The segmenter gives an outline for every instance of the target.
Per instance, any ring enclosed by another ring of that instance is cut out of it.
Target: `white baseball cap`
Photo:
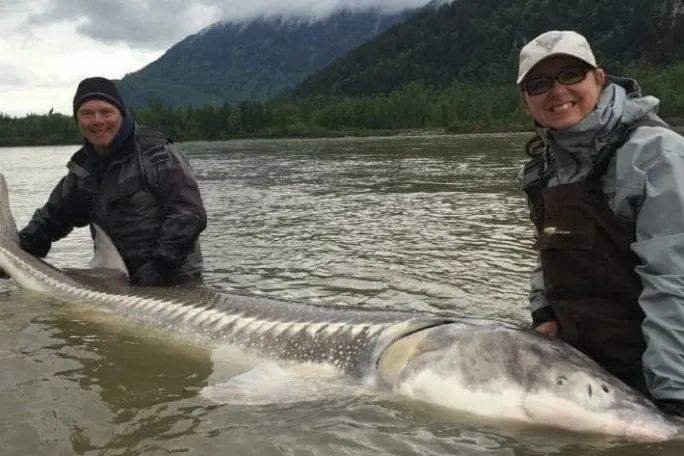
[[[597,64],[593,53],[590,46],[585,37],[574,31],[554,31],[546,32],[538,36],[526,44],[520,52],[518,77],[516,83],[519,85],[532,68],[541,61],[549,57],[557,55],[569,55],[585,62],[592,67],[596,68]]]

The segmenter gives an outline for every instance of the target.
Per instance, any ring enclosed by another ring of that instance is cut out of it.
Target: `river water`
[[[214,289],[330,305],[442,312],[497,318],[526,325],[529,319],[526,300],[528,272],[534,261],[526,206],[515,179],[525,157],[521,151],[526,135],[503,135],[404,137],[352,139],[197,142],[180,144],[195,169],[209,217],[209,225],[202,237],[207,286]],[[655,445],[624,444],[610,439],[473,419],[434,407],[348,385],[302,400],[257,404],[213,402],[200,392],[208,385],[218,384],[260,362],[227,347],[212,347],[187,334],[175,334],[86,307],[70,305],[17,288],[11,281],[0,280],[0,452],[4,455],[226,455],[480,455],[596,454],[681,455],[684,442],[676,441]],[[62,175],[74,147],[0,148],[0,170],[8,180],[13,211],[19,226],[23,226]],[[91,253],[88,230],[78,230],[54,245],[48,260],[59,267],[85,267]],[[262,376],[255,383],[270,381]]]

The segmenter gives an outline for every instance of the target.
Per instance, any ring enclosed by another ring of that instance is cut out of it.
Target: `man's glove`
[[[51,248],[51,241],[39,231],[34,231],[30,232],[25,228],[19,232],[19,238],[21,249],[35,257],[44,258]]]
[[[663,399],[659,400],[655,400],[657,405],[664,413],[682,418],[684,418],[684,400],[670,399]]]
[[[169,284],[169,267],[162,261],[155,259],[143,264],[133,275],[131,279],[131,283],[141,286],[159,286]]]
[[[1,268],[0,269],[0,279],[8,279],[10,278],[6,272]]]

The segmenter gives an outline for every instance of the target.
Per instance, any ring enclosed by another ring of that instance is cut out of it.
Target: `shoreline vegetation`
[[[328,96],[324,97],[298,98],[285,96],[264,102],[243,102],[237,105],[225,103],[219,106],[175,107],[158,100],[151,101],[146,108],[132,111],[134,119],[141,124],[161,130],[176,142],[267,138],[320,138],[442,134],[464,134],[518,132],[532,132],[532,123],[520,102],[520,95],[516,86],[478,85],[471,83],[455,83],[446,89],[429,87],[421,83],[413,82],[393,92],[363,97]],[[55,113],[51,111],[45,114],[32,114],[16,118],[0,113],[0,147],[80,144],[76,123],[71,116]],[[684,62],[658,69],[649,68],[631,72],[642,85],[644,94],[652,94],[661,100],[660,115],[677,131],[684,132],[684,94],[678,81],[684,80]]]
[[[210,138],[177,136],[168,135],[175,142],[204,141],[210,141],[288,139],[321,139],[391,137],[467,135],[510,134],[535,134],[530,124],[505,125],[501,123],[493,125],[462,125],[443,128],[428,127],[423,128],[383,129],[345,129],[329,130],[317,129],[315,133],[299,132],[292,134],[283,132],[271,131],[255,132],[251,134],[238,134]],[[69,133],[63,136],[47,135],[38,135],[28,138],[4,137],[0,128],[0,148],[19,147],[30,147],[72,145],[79,148],[82,143],[74,124],[73,133],[69,127]],[[684,119],[680,118],[674,120],[679,123],[674,124],[672,119],[664,118],[670,127],[679,134],[684,135]],[[13,119],[19,122],[28,118],[46,117],[32,114],[23,118]],[[70,116],[64,116],[68,122],[73,122]],[[0,124],[4,115],[0,113]],[[63,116],[57,113],[50,116]]]

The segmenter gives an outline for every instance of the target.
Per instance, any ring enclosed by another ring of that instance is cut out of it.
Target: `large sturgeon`
[[[333,364],[342,371],[369,380],[377,387],[442,406],[485,416],[509,419],[578,431],[606,434],[634,441],[662,441],[673,437],[679,429],[649,401],[622,383],[580,352],[558,340],[549,340],[531,331],[501,322],[413,313],[332,308],[245,296],[202,292],[178,293],[174,298],[160,297],[148,289],[130,288],[130,293],[113,292],[79,282],[45,262],[26,253],[19,247],[16,225],[10,211],[7,184],[0,173],[0,267],[21,286],[69,302],[78,301],[111,309],[126,316],[203,336],[216,342],[235,344],[274,358],[304,362]]]

